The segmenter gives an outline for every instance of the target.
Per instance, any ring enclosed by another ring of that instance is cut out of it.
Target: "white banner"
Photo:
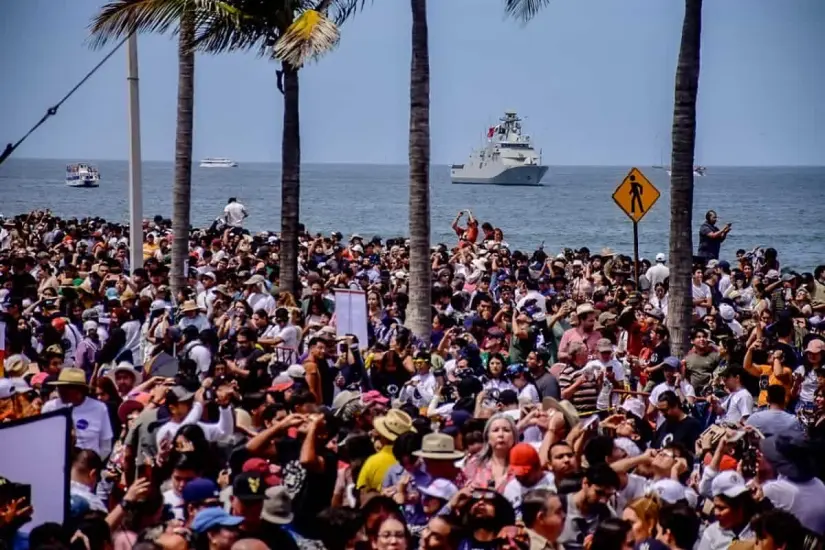
[[[32,519],[22,527],[21,531],[26,532],[46,522],[62,523],[68,518],[69,500],[71,422],[71,408],[65,408],[53,412],[16,421],[0,424],[0,440],[2,447],[0,454],[0,477],[13,486],[2,491],[3,495],[19,498],[30,494],[30,504],[33,509]]]
[[[344,336],[348,334],[353,334],[359,338],[359,349],[368,348],[367,313],[366,293],[362,291],[339,289],[335,289],[335,306],[336,332],[337,336]]]

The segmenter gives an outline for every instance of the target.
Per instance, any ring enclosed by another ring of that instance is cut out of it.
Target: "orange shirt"
[[[759,384],[760,391],[757,404],[758,406],[763,407],[768,405],[767,398],[767,390],[770,385],[780,385],[784,387],[786,392],[785,405],[787,405],[791,397],[793,382],[792,370],[788,367],[782,367],[783,376],[780,378],[774,375],[772,365],[757,365],[752,365],[760,371]]]

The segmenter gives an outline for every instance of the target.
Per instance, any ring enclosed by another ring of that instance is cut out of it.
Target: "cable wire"
[[[48,109],[42,118],[21,138],[14,144],[8,143],[0,156],[0,165],[14,152],[14,150],[18,147],[38,128],[49,118],[55,115],[64,102],[68,100],[89,78],[119,50],[127,40],[131,37],[131,33],[123,39],[93,68],[56,104]]]

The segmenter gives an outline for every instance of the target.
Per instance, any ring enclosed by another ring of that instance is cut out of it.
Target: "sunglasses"
[[[474,490],[471,494],[471,498],[475,500],[493,500],[497,492],[488,490]]]

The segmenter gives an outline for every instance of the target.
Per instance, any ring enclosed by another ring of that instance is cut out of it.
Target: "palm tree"
[[[284,97],[282,152],[282,176],[280,289],[297,294],[299,284],[297,271],[300,204],[300,180],[299,71],[305,61],[318,57],[336,45],[339,35],[337,27],[364,5],[364,0],[112,0],[93,23],[93,33],[101,39],[127,34],[134,31],[165,32],[180,22],[185,10],[191,9],[195,28],[193,49],[213,53],[255,50],[263,57],[281,60],[281,70],[277,71],[279,90]]]
[[[425,343],[429,345],[432,325],[431,300],[432,283],[430,249],[430,198],[429,194],[430,142],[429,116],[430,88],[427,13],[426,0],[411,0],[412,16],[412,47],[410,97],[409,158],[410,182],[409,194],[410,250],[410,299],[407,311],[407,326]]]
[[[671,191],[671,212],[669,250],[671,267],[670,276],[668,320],[674,354],[681,357],[689,351],[689,333],[692,322],[692,292],[691,288],[692,250],[693,169],[694,161],[696,125],[696,105],[700,64],[700,53],[702,12],[702,0],[685,0],[685,10],[675,82],[674,113],[672,130]],[[550,0],[505,0],[506,12],[526,20],[531,18]]]
[[[693,173],[696,129],[696,105],[699,79],[702,12],[702,0],[685,0],[685,11],[675,83],[674,110],[672,132],[672,152],[670,185],[671,201],[670,239],[669,243],[670,273],[668,324],[671,331],[672,351],[677,356],[683,357],[689,350],[689,336],[693,311],[691,280],[692,260],[692,217],[694,177]]]

